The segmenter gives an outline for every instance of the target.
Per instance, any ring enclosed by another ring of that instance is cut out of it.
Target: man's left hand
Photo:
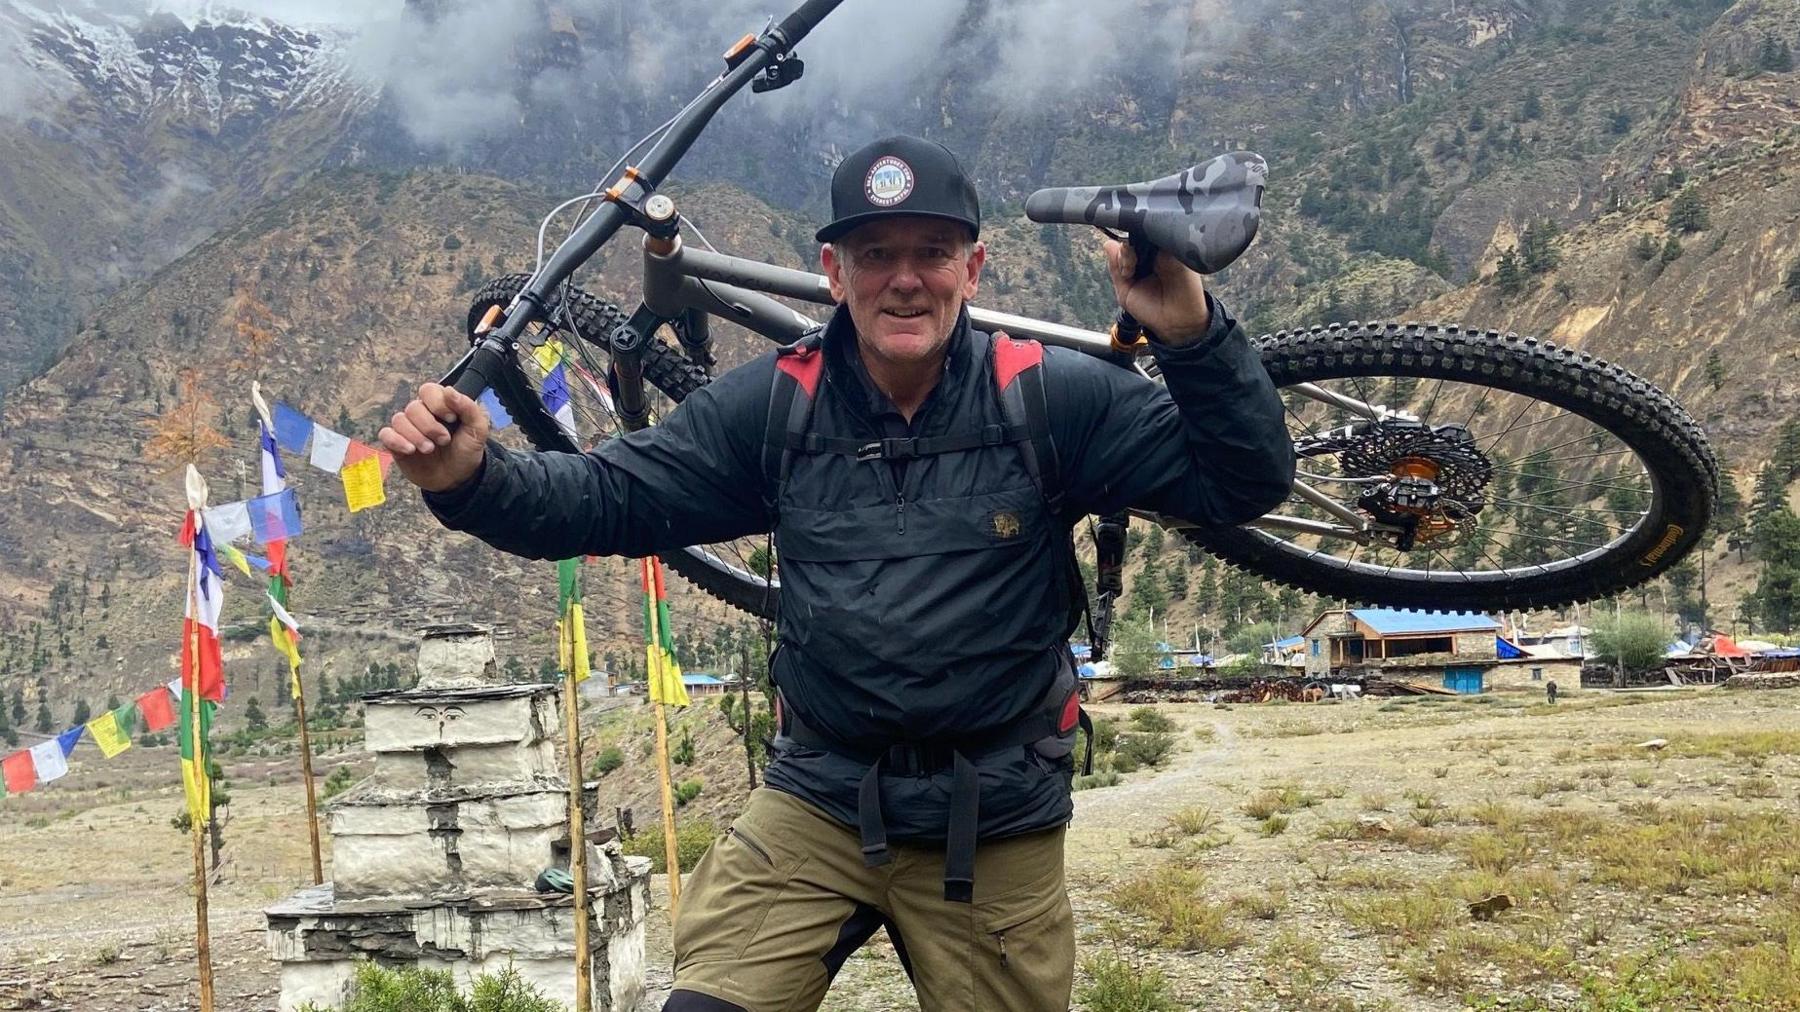
[[[1201,276],[1166,252],[1158,251],[1154,270],[1144,278],[1133,280],[1138,258],[1129,244],[1109,239],[1104,244],[1109,267],[1119,305],[1165,345],[1179,346],[1199,341],[1209,331],[1210,313]]]

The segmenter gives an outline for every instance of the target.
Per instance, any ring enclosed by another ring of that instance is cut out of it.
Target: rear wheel
[[[1701,429],[1671,398],[1638,376],[1582,353],[1516,335],[1429,324],[1352,324],[1273,334],[1259,343],[1262,360],[1281,393],[1300,463],[1291,500],[1262,520],[1234,529],[1182,532],[1216,556],[1279,583],[1348,601],[1425,609],[1501,609],[1547,607],[1613,594],[1652,579],[1699,545],[1713,509],[1718,467]]]

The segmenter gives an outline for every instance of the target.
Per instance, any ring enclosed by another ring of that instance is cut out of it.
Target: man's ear
[[[966,262],[966,274],[963,285],[962,297],[964,301],[973,300],[978,292],[980,281],[980,274],[986,258],[986,243],[978,241],[974,243]]]
[[[821,246],[821,257],[822,267],[829,284],[830,292],[834,301],[841,304],[846,301],[847,286],[843,275],[844,263],[833,243]]]

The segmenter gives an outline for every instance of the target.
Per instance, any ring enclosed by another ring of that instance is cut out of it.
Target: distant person
[[[1554,680],[1549,680],[1545,687],[1547,703],[1553,705],[1557,702],[1558,686]]]

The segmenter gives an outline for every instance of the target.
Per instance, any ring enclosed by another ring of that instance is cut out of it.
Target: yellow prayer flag
[[[567,616],[558,624],[559,668],[570,676],[574,682],[579,683],[589,677],[591,672],[588,647],[585,635],[585,622],[582,606],[579,602],[569,604]]]
[[[564,347],[560,339],[552,338],[538,346],[532,353],[537,364],[543,373],[548,373],[564,359]]]
[[[225,558],[246,576],[251,576],[252,572],[249,562],[240,550],[229,544],[220,544],[216,547]]]
[[[130,748],[132,743],[129,737],[119,728],[113,712],[109,711],[96,719],[89,721],[86,725],[89,734],[100,748],[104,756],[109,759]]]
[[[679,663],[666,651],[655,645],[647,645],[647,668],[650,697],[653,701],[668,705],[685,707],[691,705],[691,700],[685,688]]]
[[[340,472],[349,511],[353,513],[385,503],[385,490],[382,480],[379,457],[372,455],[345,465]]]
[[[277,651],[287,659],[290,669],[290,690],[292,698],[299,698],[301,691],[298,675],[301,659],[288,627],[283,624],[278,616],[271,616],[269,622],[270,638]]]

